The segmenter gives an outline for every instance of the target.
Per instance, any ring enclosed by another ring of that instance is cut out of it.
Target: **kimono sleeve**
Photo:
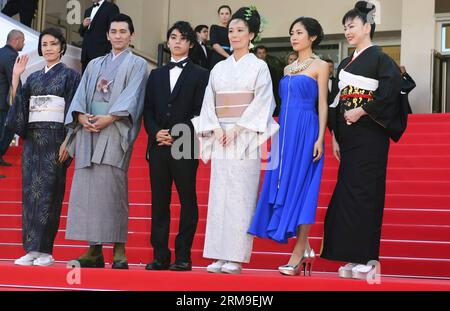
[[[379,87],[374,93],[374,100],[362,107],[370,117],[385,128],[386,128],[391,121],[398,113],[400,106],[399,101],[399,97],[401,89],[401,84],[402,80],[400,71],[391,58],[387,54],[382,54],[379,59],[378,68],[378,73]]]
[[[210,75],[208,84],[206,88],[201,109],[200,116],[196,117],[191,120],[198,137],[211,135],[214,130],[221,128],[216,112],[215,107],[215,99],[214,82],[214,78],[215,70],[213,70]]]
[[[29,113],[29,105],[31,93],[30,86],[30,79],[32,76],[26,80],[28,81],[22,86],[19,84],[13,103],[8,112],[5,123],[5,126],[16,134],[25,139],[27,129]]]
[[[272,82],[270,72],[268,67],[265,63],[260,69],[256,82],[254,92],[254,97],[252,101],[240,118],[237,123],[237,125],[251,131],[261,133],[265,132],[269,122],[272,117],[275,107],[276,107],[273,92]]]

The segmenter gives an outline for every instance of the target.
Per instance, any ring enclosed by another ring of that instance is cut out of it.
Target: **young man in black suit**
[[[88,64],[91,60],[109,53],[112,49],[111,44],[107,39],[107,35],[111,21],[120,13],[118,6],[105,0],[93,0],[93,6],[89,8],[85,11],[83,23],[80,25],[79,33],[83,38],[81,61],[82,63],[82,71],[84,72]]]
[[[171,62],[167,65],[152,71],[148,80],[144,110],[144,125],[149,136],[147,158],[149,162],[152,197],[152,217],[151,240],[154,251],[154,261],[146,266],[146,270],[159,270],[188,271],[192,269],[191,254],[191,249],[198,220],[198,209],[196,193],[196,176],[198,165],[198,161],[195,157],[194,143],[196,139],[191,121],[193,117],[200,114],[203,99],[209,76],[209,72],[192,62],[188,57],[189,51],[196,39],[195,34],[189,23],[181,21],[174,24],[167,33],[168,46],[171,52]],[[175,263],[170,266],[171,252],[168,246],[170,227],[170,206],[173,182],[175,182],[181,205],[179,231],[175,243]],[[180,134],[175,129],[181,125],[186,130]],[[178,160],[180,148],[184,155],[187,151],[188,155]],[[181,147],[175,147],[180,141],[189,142]]]
[[[189,58],[196,64],[206,69],[210,70],[210,64],[211,50],[206,44],[209,34],[209,29],[207,25],[198,25],[195,29],[195,34],[196,32],[197,39],[194,44],[194,47],[190,50],[189,54]]]

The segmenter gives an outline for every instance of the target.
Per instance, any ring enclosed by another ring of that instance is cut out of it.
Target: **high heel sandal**
[[[300,275],[302,270],[303,270],[304,275],[306,276],[306,271],[310,272],[309,273],[309,276],[311,276],[312,267],[315,260],[315,254],[313,250],[312,249],[310,250],[305,250],[303,257],[301,259],[298,264],[294,266],[289,264],[281,266],[278,269],[281,274],[291,276]]]
[[[311,276],[312,274],[312,268],[315,261],[316,257],[315,253],[313,249],[310,249],[308,257],[308,260],[305,266],[304,267],[304,274],[306,277],[306,271],[308,271],[308,275]]]

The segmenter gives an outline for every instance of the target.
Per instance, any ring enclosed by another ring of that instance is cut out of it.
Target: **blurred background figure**
[[[18,14],[20,15],[20,22],[26,26],[30,27],[35,14],[37,8],[38,0],[8,0],[5,6],[4,2],[6,1],[2,0],[4,1],[0,1],[0,7],[4,6],[2,10],[2,13],[10,17],[12,17]]]
[[[400,69],[402,77],[402,94],[408,94],[416,87],[416,83],[415,82],[412,78],[406,71],[406,70],[405,66],[399,66]],[[411,114],[412,114],[412,110],[410,105],[408,101],[408,113]]]
[[[100,1],[98,0],[93,0],[93,5],[85,11],[84,19],[79,30],[79,34],[83,37],[81,61],[83,73],[91,60],[109,53],[112,48],[110,43],[107,38],[107,34],[109,30],[109,24],[120,12],[118,6],[105,0]]]
[[[8,33],[6,45],[0,49],[0,166],[12,166],[9,162],[4,161],[3,157],[6,153],[14,136],[14,132],[8,129],[4,126],[10,105],[10,89],[12,85],[13,71],[14,65],[18,56],[19,56],[18,52],[22,51],[25,39],[24,34],[18,30],[13,30]]]
[[[286,65],[290,65],[291,64],[295,61],[297,60],[298,56],[297,52],[294,51],[290,52],[287,56],[286,61]]]
[[[329,77],[328,86],[328,103],[330,106],[333,102],[335,97],[339,91],[338,82],[335,76],[334,75],[335,66],[334,65],[334,61],[330,59],[324,59],[328,64],[330,73]]]
[[[212,25],[210,29],[210,39],[213,50],[210,67],[211,69],[219,62],[225,59],[232,54],[230,44],[228,37],[228,23],[231,17],[232,13],[231,7],[227,5],[221,5],[218,10],[219,21],[219,25]]]
[[[189,58],[196,64],[206,69],[210,69],[211,54],[212,52],[210,48],[206,44],[208,40],[209,36],[209,27],[206,25],[199,25],[195,27],[195,31],[198,41],[194,42],[194,47],[190,50],[189,54]]]
[[[258,45],[254,50],[256,57],[266,62],[269,68],[270,74],[272,81],[273,87],[273,91],[276,103],[276,107],[273,114],[276,118],[279,114],[281,104],[281,100],[278,94],[279,81],[280,81],[283,75],[280,69],[282,68],[277,61],[278,59],[269,55],[267,47],[263,45]]]

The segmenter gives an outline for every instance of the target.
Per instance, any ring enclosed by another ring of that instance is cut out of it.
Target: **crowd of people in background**
[[[310,228],[314,224],[324,161],[324,136],[328,126],[333,140],[333,154],[340,163],[337,183],[326,216],[322,258],[348,262],[338,270],[341,277],[363,279],[376,268],[370,262],[379,260],[380,229],[385,197],[386,170],[390,139],[397,141],[405,129],[392,126],[404,113],[395,106],[413,89],[413,80],[391,58],[371,42],[377,25],[373,22],[374,4],[361,0],[343,16],[342,22],[347,40],[357,50],[339,64],[336,76],[334,61],[324,60],[314,53],[325,36],[321,24],[312,17],[301,17],[292,22],[289,33],[292,50],[287,56],[284,71],[280,77],[268,61],[269,49],[262,45],[252,48],[261,30],[262,19],[256,7],[243,7],[234,12],[228,4],[218,8],[218,25],[193,27],[186,21],[175,22],[167,33],[167,46],[172,56],[169,63],[148,73],[147,62],[133,53],[130,46],[135,30],[131,17],[120,12],[116,5],[104,0],[93,0],[93,6],[87,9],[79,33],[83,37],[82,56],[82,75],[62,63],[61,59],[67,49],[66,39],[58,29],[48,27],[39,36],[38,54],[46,60],[45,68],[32,73],[23,85],[20,80],[28,61],[28,56],[17,57],[24,45],[24,34],[16,29],[9,33],[6,46],[0,50],[0,125],[2,129],[0,165],[11,165],[2,159],[13,134],[21,136],[24,142],[22,161],[23,207],[22,228],[25,255],[14,262],[19,266],[48,266],[54,264],[53,247],[59,224],[66,183],[66,172],[74,157],[75,171],[70,196],[65,239],[86,241],[88,250],[68,264],[84,268],[105,268],[103,245],[114,245],[113,269],[129,269],[125,246],[128,238],[128,171],[134,144],[143,122],[148,138],[146,157],[149,164],[152,198],[151,242],[153,249],[153,261],[146,266],[146,270],[192,271],[191,250],[198,222],[196,183],[199,153],[202,161],[211,163],[211,180],[203,257],[212,261],[206,270],[211,273],[239,274],[243,263],[250,262],[254,236],[285,243],[291,238],[297,237],[289,262],[277,269],[284,275],[310,274],[316,255],[308,240]],[[169,246],[171,193],[174,183],[179,194],[181,206],[179,231],[175,243],[175,261]],[[261,169],[261,146],[275,136],[279,138],[270,151],[271,159],[278,159],[277,165],[265,172],[263,188],[259,193]],[[20,13],[24,23],[30,21],[31,7],[20,6],[22,1],[9,0],[3,11],[11,14]],[[181,141],[188,142],[179,150],[174,147]]]

